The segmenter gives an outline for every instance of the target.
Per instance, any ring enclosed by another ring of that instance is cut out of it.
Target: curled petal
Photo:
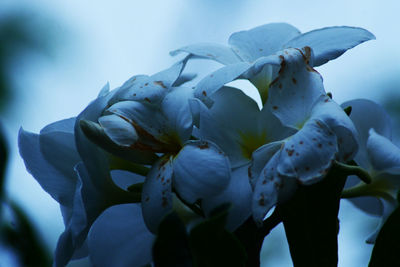
[[[155,163],[146,178],[142,192],[142,209],[144,221],[151,232],[156,233],[159,225],[165,215],[172,210],[172,170],[173,172],[172,162],[169,156],[165,156]]]
[[[277,204],[278,198],[279,190],[282,184],[282,178],[278,175],[276,166],[279,162],[280,153],[275,153],[275,154],[261,172],[256,184],[253,195],[252,203],[252,207],[253,217],[256,223],[260,225],[264,219],[264,218],[270,209]]]
[[[282,141],[276,141],[262,146],[255,151],[253,152],[252,157],[251,165],[249,166],[248,173],[249,180],[253,190],[255,186],[262,171],[269,161],[279,149],[283,146],[284,142]]]
[[[337,138],[339,152],[338,155],[338,159],[341,161],[346,162],[353,159],[356,154],[358,150],[358,143],[357,141],[358,133],[354,125],[351,120],[348,116],[338,104],[325,95],[320,97],[319,101],[315,105],[312,111],[312,117],[322,121],[333,131]]]
[[[268,108],[279,118],[284,125],[299,129],[311,115],[312,109],[315,103],[321,96],[326,94],[322,83],[322,77],[308,65],[311,51],[307,49],[303,52],[297,49],[288,49],[283,51],[280,56],[282,59],[281,68],[277,78],[271,83],[269,91],[269,96],[267,104]]]
[[[358,134],[359,153],[356,154],[355,160],[360,166],[364,168],[371,169],[372,167],[367,156],[367,141],[369,137],[369,131],[372,127],[375,131],[375,132],[391,140],[392,130],[390,118],[386,111],[378,104],[372,101],[365,99],[355,99],[341,104],[342,109],[351,106],[351,113],[349,117],[353,122],[357,130]]]
[[[184,68],[188,59],[188,56],[182,60],[176,63],[169,68],[165,70],[155,74],[151,76],[143,75],[138,75],[134,76],[127,81],[119,88],[114,91],[116,91],[113,97],[109,101],[109,106],[116,103],[120,101],[129,100],[142,102],[159,103],[178,79]]]
[[[168,125],[165,117],[158,106],[147,103],[143,103],[135,101],[122,101],[115,104],[108,109],[108,111],[121,117],[134,125],[141,141],[149,145],[155,149],[161,145],[160,142],[165,144],[174,143],[177,141],[172,139],[174,139],[175,132],[169,132],[170,127]]]
[[[252,62],[261,57],[268,56],[280,50],[284,44],[296,36],[300,34],[299,30],[289,24],[283,23],[270,23],[245,31],[236,32],[231,35],[229,39],[229,43],[236,54],[238,54],[242,60]]]
[[[197,85],[194,92],[195,97],[203,101],[206,105],[210,107],[213,103],[209,97],[215,92],[221,88],[227,83],[231,82],[239,77],[247,71],[248,71],[251,66],[249,63],[243,62],[232,64],[219,69],[203,78]]]
[[[148,231],[143,220],[141,208],[139,204],[123,204],[110,207],[101,214],[94,223],[88,235],[88,243],[91,263],[95,266],[121,266],[135,266],[140,267],[150,263],[152,259],[151,254],[152,244],[154,240],[154,236]]]
[[[178,194],[189,203],[193,203],[199,199],[215,196],[225,190],[229,183],[231,176],[231,167],[227,157],[216,145],[209,141],[193,141],[185,143],[186,144],[176,157],[173,164],[174,176],[174,186]]]
[[[239,57],[233,52],[231,48],[223,45],[211,43],[199,43],[197,44],[192,44],[170,52],[170,55],[174,56],[178,54],[183,52],[188,53],[193,56],[201,58],[211,59],[226,65],[237,63],[241,61]]]
[[[109,138],[115,143],[121,146],[129,147],[133,144],[138,140],[138,136],[135,129],[132,124],[131,124],[117,115],[107,115],[99,118],[99,122],[102,127]]]
[[[311,120],[306,123],[302,129],[287,140],[279,153],[282,154],[279,163],[276,167],[279,174],[290,177],[294,177],[304,184],[312,184],[322,179],[327,173],[338,152],[337,138],[327,125],[323,122],[318,120]]]
[[[348,50],[366,41],[375,39],[375,36],[367,30],[361,28],[344,26],[338,26],[336,27],[328,27],[311,31],[297,36],[287,42],[283,47],[287,48],[291,47],[296,48],[301,48],[307,46],[312,47],[314,54],[314,66],[318,66],[338,57]]]
[[[53,197],[59,203],[67,207],[72,207],[74,193],[77,180],[76,174],[73,170],[74,167],[80,159],[75,148],[75,143],[72,135],[64,132],[59,136],[53,132],[48,132],[44,133],[45,137],[45,144],[58,144],[57,146],[53,146],[48,150],[52,149],[52,155],[56,157],[49,162],[43,155],[40,148],[39,135],[25,131],[21,128],[18,135],[18,140],[19,152],[24,161],[25,165],[27,169],[39,183],[43,189]],[[62,155],[66,155],[65,159]]]
[[[369,137],[367,143],[367,148],[368,158],[371,164],[375,170],[393,174],[400,174],[400,149],[395,145],[388,139],[383,136],[376,133],[374,129],[369,129]]]
[[[192,131],[192,117],[190,112],[189,103],[189,99],[193,97],[193,90],[189,88],[185,87],[175,87],[170,93],[166,95],[161,104],[161,109],[167,121],[166,123],[171,132],[176,132],[179,137],[179,140],[183,143],[189,139],[191,135]]]

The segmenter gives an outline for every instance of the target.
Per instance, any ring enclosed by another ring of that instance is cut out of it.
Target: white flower
[[[359,140],[360,148],[358,153],[354,159],[358,165],[368,171],[372,179],[371,184],[366,184],[361,182],[344,190],[342,197],[347,198],[358,207],[369,214],[382,217],[381,221],[377,229],[367,240],[368,244],[374,242],[380,229],[388,217],[397,206],[397,198],[400,188],[400,149],[391,142],[391,134],[392,130],[389,117],[383,108],[377,104],[371,101],[363,99],[359,99],[342,103],[343,107],[351,106],[352,110],[350,117],[354,123],[359,133]],[[377,201],[372,201],[367,197],[373,197]]]

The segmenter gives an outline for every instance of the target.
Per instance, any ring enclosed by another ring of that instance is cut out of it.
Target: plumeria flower
[[[359,140],[360,148],[358,153],[354,159],[358,165],[368,171],[372,179],[370,184],[359,183],[351,187],[344,190],[342,197],[347,198],[359,208],[369,214],[382,217],[381,221],[377,229],[367,240],[368,244],[374,242],[380,229],[388,217],[398,205],[397,197],[400,189],[400,149],[391,142],[391,138],[392,130],[389,116],[381,106],[369,100],[362,99],[358,99],[342,103],[343,107],[351,106],[352,110],[350,116],[359,133]],[[368,111],[368,116],[366,116],[366,111]]]
[[[147,226],[152,232],[156,232],[159,224],[165,215],[173,209],[173,191],[186,202],[193,204],[200,199],[206,198],[220,193],[228,185],[230,178],[230,163],[223,151],[212,142],[204,140],[190,140],[192,129],[192,121],[188,99],[193,97],[192,89],[184,87],[176,87],[171,89],[159,104],[148,103],[133,101],[121,101],[111,106],[108,110],[113,115],[106,115],[99,118],[99,122],[107,135],[119,145],[138,150],[149,150],[159,153],[161,157],[150,169],[143,187],[142,200],[143,215]]]
[[[262,101],[265,104],[268,98],[268,91],[271,83],[276,77],[278,69],[271,65],[265,65],[264,62],[267,57],[280,51],[287,48],[302,48],[306,46],[311,47],[314,53],[314,60],[310,63],[310,67],[319,66],[329,61],[338,57],[348,50],[364,42],[375,38],[373,34],[366,30],[361,28],[344,26],[338,27],[328,27],[301,34],[299,30],[291,25],[284,23],[270,23],[245,31],[236,32],[231,35],[228,42],[229,46],[211,43],[202,43],[186,46],[171,52],[171,56],[179,53],[184,52],[194,57],[211,59],[226,65],[226,70],[212,74],[214,76],[209,76],[197,87],[201,88],[195,92],[196,97],[206,99],[213,91],[218,86],[207,88],[207,84],[218,82],[220,86],[228,82],[238,78],[242,78],[250,80],[259,91]]]
[[[248,169],[253,151],[262,145],[282,139],[294,133],[294,129],[288,127],[284,127],[280,121],[267,108],[260,110],[256,102],[245,94],[240,89],[224,87],[211,96],[214,103],[210,109],[203,103],[197,99],[190,100],[190,105],[196,121],[195,123],[198,128],[197,136],[201,139],[210,140],[219,146],[228,155],[232,169],[232,177],[228,186],[224,191],[216,196],[203,199],[201,205],[207,216],[215,208],[224,203],[232,203],[227,220],[227,229],[233,231],[244,222],[247,218],[251,216],[251,208],[252,190],[248,178]]]
[[[286,49],[278,56],[280,60],[280,68],[278,77],[271,83],[268,102],[266,106],[284,125],[298,131],[280,143],[272,143],[262,146],[253,153],[253,161],[250,170],[250,180],[254,190],[252,208],[255,221],[261,223],[269,209],[279,201],[283,201],[291,197],[298,183],[307,185],[315,183],[324,178],[335,160],[346,162],[352,159],[357,151],[357,133],[353,124],[341,107],[337,104],[325,93],[321,76],[309,64],[312,60],[312,51],[307,46],[303,50],[295,49]]]
[[[102,137],[98,139],[94,138],[89,139],[82,129],[84,125],[97,122],[113,100],[130,96],[122,93],[126,91],[132,92],[132,98],[142,97],[144,102],[148,98],[154,99],[165,94],[161,93],[142,92],[139,84],[137,93],[126,83],[121,90],[117,89],[110,92],[108,84],[103,88],[98,96],[78,117],[56,122],[47,126],[38,134],[27,132],[21,129],[19,135],[19,149],[28,170],[40,184],[60,205],[65,225],[65,231],[59,238],[55,254],[54,266],[65,266],[70,260],[84,257],[89,254],[94,262],[103,255],[94,252],[101,251],[101,243],[88,241],[87,236],[92,225],[103,211],[113,206],[128,203],[137,203],[141,201],[141,195],[121,188],[114,183],[110,168],[113,156],[108,152],[113,153],[137,164],[153,164],[159,157],[153,152],[119,149],[121,148],[108,139],[105,134],[97,133],[96,137]],[[162,88],[167,84],[178,83],[180,74],[186,61],[181,61],[168,69],[152,76],[141,76],[142,82],[147,77],[148,81]],[[133,242],[151,244],[153,236],[147,229],[142,227],[144,223],[140,204],[128,204],[122,207],[135,212],[131,216],[136,217],[135,222],[138,226],[137,230],[141,233]],[[97,223],[96,231],[104,232],[108,231],[104,227],[119,223],[120,219],[109,221],[108,225]],[[151,245],[140,247],[138,256],[151,255]],[[93,140],[104,142],[107,152],[92,142]],[[151,256],[143,258],[149,263]],[[130,263],[141,262],[137,259]]]

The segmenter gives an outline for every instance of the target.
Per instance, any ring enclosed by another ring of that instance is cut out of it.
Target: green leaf
[[[154,263],[156,267],[172,266],[183,267],[187,267],[192,266],[192,261],[190,252],[189,247],[189,242],[188,237],[185,226],[182,221],[176,213],[172,212],[164,218],[159,227],[157,237],[153,246],[153,255]]]
[[[398,208],[390,215],[385,223],[381,229],[375,243],[370,260],[369,267],[382,267],[380,266],[391,267],[400,266],[400,259],[399,255],[400,249],[400,207],[396,207]]]
[[[246,253],[242,245],[236,236],[226,230],[225,227],[226,220],[228,213],[228,209],[226,205],[223,205],[213,211],[210,218],[194,227],[190,233],[190,244],[193,254],[194,266],[199,267],[228,266],[245,266],[246,258]]]

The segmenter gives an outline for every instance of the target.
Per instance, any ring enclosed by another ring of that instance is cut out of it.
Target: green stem
[[[367,184],[370,184],[372,181],[372,179],[369,173],[364,169],[358,166],[350,165],[335,161],[333,164],[333,168],[334,168],[340,172],[348,176],[351,175],[355,175],[361,180]]]

